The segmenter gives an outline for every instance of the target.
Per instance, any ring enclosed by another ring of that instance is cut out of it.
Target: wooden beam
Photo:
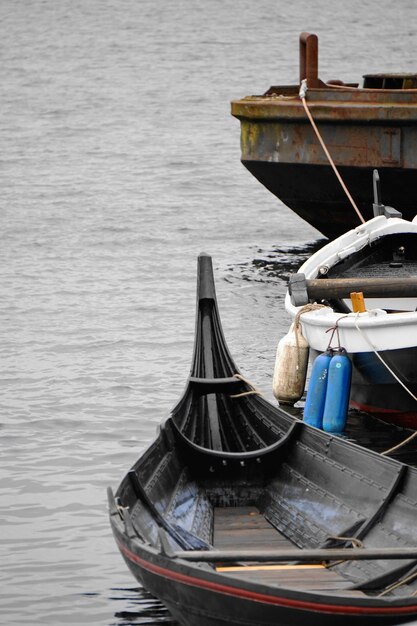
[[[381,298],[388,297],[417,297],[417,277],[362,278],[357,278],[314,279],[307,280],[307,292],[310,299],[318,299],[349,298],[351,292],[363,292],[364,297],[376,297]]]
[[[371,278],[367,277],[335,278],[306,279],[305,274],[298,272],[290,276],[288,288],[292,304],[296,306],[302,306],[313,300],[334,299],[349,298],[351,292],[362,292],[365,298],[369,297],[388,298],[417,297],[417,276],[403,276],[379,277]]]
[[[238,561],[259,562],[274,562],[297,561],[315,563],[313,562],[340,560],[369,560],[402,559],[417,559],[417,547],[405,547],[403,548],[357,548],[335,549],[296,549],[274,550],[235,550],[181,551],[172,552],[173,557],[195,562],[212,562],[233,563]]]

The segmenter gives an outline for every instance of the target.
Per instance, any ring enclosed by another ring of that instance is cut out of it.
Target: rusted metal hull
[[[301,39],[300,80],[307,79],[306,102],[327,148],[365,219],[372,217],[372,170],[377,168],[380,172],[384,204],[394,203],[406,218],[412,218],[417,212],[417,75],[370,75],[365,77],[363,89],[337,81],[325,84],[317,77],[317,37],[303,33]],[[251,96],[232,102],[231,113],[241,122],[241,158],[243,163],[256,178],[295,212],[329,238],[334,238],[358,224],[358,219],[333,171],[308,118],[299,94],[299,85],[271,87],[263,96]],[[304,44],[314,39],[311,56]]]
[[[359,224],[358,217],[342,190],[330,166],[326,165],[310,165],[299,163],[278,163],[249,160],[242,160],[244,166],[270,191],[304,220],[312,225],[321,233],[330,239],[334,239]],[[383,186],[384,202],[388,205],[400,208],[404,219],[412,220],[417,213],[417,171],[413,169],[407,170],[399,168],[379,168]],[[340,166],[339,170],[365,220],[373,218],[372,207],[372,167],[353,167]]]

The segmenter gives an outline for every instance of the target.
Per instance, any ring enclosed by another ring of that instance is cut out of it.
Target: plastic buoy
[[[273,391],[274,395],[280,404],[287,404],[292,405],[302,397],[304,390],[308,364],[309,348],[308,344],[302,334],[301,329],[299,324],[293,323],[288,332],[278,343],[273,378]]]
[[[311,372],[304,410],[304,421],[309,424],[318,428],[322,428],[323,417],[328,380],[328,372],[333,353],[330,349],[319,355],[314,361]]]
[[[352,364],[344,348],[340,348],[335,353],[331,360],[329,367],[326,398],[323,415],[323,429],[327,432],[340,433],[344,431],[346,425],[351,384],[352,368]]]

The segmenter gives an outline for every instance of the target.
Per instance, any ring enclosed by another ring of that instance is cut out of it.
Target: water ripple
[[[239,123],[230,116],[229,100],[297,79],[300,17],[321,35],[321,70],[353,81],[365,71],[382,70],[414,71],[415,2],[379,2],[377,21],[372,4],[355,1],[336,5],[329,23],[327,2],[299,0],[283,9],[275,0],[241,1],[237,20],[235,2],[156,3],[149,1],[49,0],[20,2],[2,0],[2,105],[0,116],[1,247],[0,356],[3,368],[0,377],[0,505],[2,509],[1,576],[1,615],[10,626],[60,624],[97,626],[172,623],[166,609],[141,589],[137,589],[116,548],[107,519],[105,490],[116,484],[153,437],[159,421],[166,416],[182,391],[191,358],[194,323],[196,255],[203,250],[213,254],[221,314],[229,345],[244,373],[269,394],[277,339],[287,330],[289,321],[282,307],[288,274],[320,244],[319,235],[262,188],[239,163]]]

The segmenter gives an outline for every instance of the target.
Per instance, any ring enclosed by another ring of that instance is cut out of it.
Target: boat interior
[[[359,251],[347,257],[329,269],[327,274],[328,278],[351,277],[375,278],[380,277],[402,277],[415,276],[417,272],[417,242],[415,233],[396,233],[387,235],[373,242]]]
[[[319,276],[327,280],[348,279],[383,279],[386,283],[386,288],[381,283],[381,292],[378,296],[369,299],[368,308],[381,308],[390,313],[406,311],[415,311],[417,307],[417,297],[415,297],[415,285],[411,284],[410,278],[417,279],[417,239],[415,233],[396,233],[382,237],[363,248],[345,257],[332,267],[324,269]],[[328,303],[336,312],[347,313],[352,312],[352,306],[349,299],[341,298],[329,298]],[[388,291],[391,286],[391,281],[398,281],[400,294],[395,298],[391,297]]]
[[[417,594],[417,557],[390,558],[387,549],[417,546],[415,515],[417,504],[417,470],[408,466],[312,428],[266,401],[238,372],[225,343],[216,302],[210,257],[200,257],[195,349],[190,377],[183,396],[161,428],[158,437],[126,476],[117,493],[117,502],[131,532],[158,553],[188,557],[195,551],[209,556],[198,567],[214,570],[225,576],[269,585],[319,591],[324,594],[407,597]],[[328,560],[326,549],[376,550],[372,558],[354,560],[346,557]],[[281,551],[297,551],[287,560],[278,557]],[[226,549],[228,558],[220,556]]]
[[[237,552],[234,560],[225,562],[221,559],[204,565],[226,575],[265,584],[319,591],[328,594],[410,596],[417,593],[417,559],[385,559],[382,554],[385,547],[407,548],[416,544],[415,512],[417,504],[417,478],[415,469],[348,444],[336,437],[329,437],[296,421],[290,425],[285,418],[270,420],[270,433],[280,432],[278,443],[240,453],[220,451],[216,454],[189,441],[174,424],[175,415],[163,426],[158,440],[128,476],[122,496],[123,506],[129,506],[132,525],[143,540],[161,551],[225,550]],[[304,560],[303,553],[306,549],[353,548],[382,549],[381,559],[328,561],[324,554],[320,559]],[[279,549],[297,549],[301,556],[287,562],[275,561],[272,555]],[[248,548],[255,553],[249,562],[243,553]],[[255,403],[252,396],[243,401],[249,407]],[[252,429],[250,418],[242,431]],[[263,419],[263,430],[268,429],[268,419]]]

